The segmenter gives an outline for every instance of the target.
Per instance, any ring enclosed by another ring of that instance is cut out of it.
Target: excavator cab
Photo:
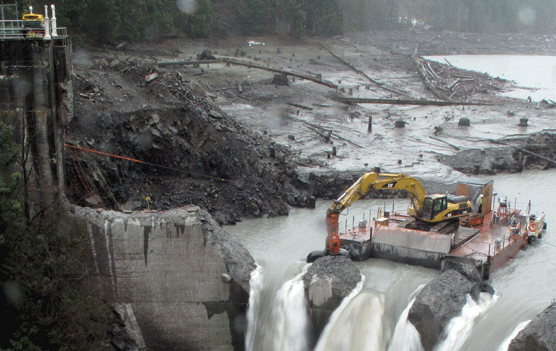
[[[434,220],[437,215],[442,212],[447,210],[448,206],[448,201],[446,195],[427,195],[424,200],[423,207],[422,218],[426,220]]]

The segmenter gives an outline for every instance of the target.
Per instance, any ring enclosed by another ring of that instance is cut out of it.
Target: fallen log
[[[448,145],[459,151],[460,149],[461,148],[457,146],[441,139],[436,137],[430,136],[429,137],[429,138],[439,141]]]
[[[347,139],[342,137],[336,133],[332,132],[332,129],[328,129],[323,127],[319,125],[313,124],[297,118],[290,116],[287,117],[295,121],[303,123],[314,128],[320,129],[323,131],[330,131],[330,134],[341,140],[345,141],[351,144],[360,148],[364,148],[364,147],[358,144]]]
[[[483,83],[483,84],[488,86],[496,90],[500,90],[498,91],[502,90],[501,88],[492,84],[488,83],[484,82],[486,83]]]
[[[435,79],[439,80],[440,79],[439,77],[433,69],[430,64],[430,62],[427,62],[427,65],[429,69],[435,78]]]
[[[425,73],[425,69],[419,60],[416,56],[412,56],[412,58],[416,66],[418,71],[424,82],[424,83],[429,90],[437,97],[442,100],[451,101],[451,99],[447,96],[439,92],[430,82],[427,78]]]
[[[290,71],[282,70],[263,66],[259,65],[246,61],[242,61],[224,57],[221,57],[216,60],[207,60],[185,61],[176,60],[174,61],[159,61],[156,63],[160,66],[181,65],[197,64],[212,63],[223,63],[244,66],[250,68],[259,69],[277,73],[279,73],[298,78],[311,81],[326,86],[330,88],[337,89],[339,86],[331,82],[306,75]]]
[[[277,73],[279,73],[298,78],[311,81],[326,86],[330,88],[337,89],[339,86],[331,82],[306,75],[289,71],[277,69],[269,67],[266,67],[254,64],[250,62],[237,60],[229,58],[220,58],[221,61],[229,64],[245,66],[245,67],[259,69]]]
[[[315,132],[324,139],[324,141],[328,143],[332,143],[330,139],[332,131],[328,129],[328,133],[324,133],[324,129],[313,127],[309,125],[307,125],[307,127]]]
[[[364,147],[354,142],[342,137],[339,135],[333,132],[332,131],[332,135],[339,139],[347,142],[351,144],[360,148],[364,148]]]
[[[287,102],[288,105],[292,106],[297,107],[308,110],[313,110],[313,108],[299,104]]]
[[[428,142],[425,141],[420,139],[421,138],[414,137],[410,137],[412,136],[408,137],[409,139],[414,141],[417,142],[426,144],[437,147],[440,147],[441,145]]]
[[[396,99],[374,98],[356,98],[339,96],[334,99],[340,102],[352,104],[364,103],[379,104],[386,104],[409,105],[422,105],[445,106],[455,105],[472,106],[481,106],[492,105],[489,103],[465,102],[451,101],[428,100],[420,99]]]
[[[409,94],[386,86],[382,83],[375,80],[366,73],[364,72],[360,69],[354,66],[350,63],[336,54],[331,50],[321,43],[321,47],[327,51],[345,65],[353,70],[358,73],[362,75],[370,81],[385,90],[401,95],[408,97],[412,97]]]
[[[456,80],[447,86],[447,88],[451,90],[453,88],[454,88],[461,79],[462,78],[457,78]]]
[[[217,59],[213,59],[215,60],[172,60],[168,61],[164,60],[160,61],[157,61],[157,65],[160,66],[182,65],[196,65],[205,64],[216,63],[220,63],[221,61]]]

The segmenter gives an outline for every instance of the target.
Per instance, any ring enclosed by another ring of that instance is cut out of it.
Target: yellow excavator
[[[417,226],[411,229],[427,230],[435,224],[445,221],[453,221],[456,229],[459,225],[459,217],[466,216],[472,211],[472,205],[467,197],[443,194],[427,195],[419,181],[412,177],[402,173],[398,174],[369,172],[360,177],[341,197],[334,201],[333,205],[327,210],[326,219],[328,233],[325,254],[338,254],[340,249],[340,240],[338,232],[338,222],[339,214],[372,188],[381,190],[390,189],[398,189],[408,191],[411,195],[411,204],[408,210],[408,214],[416,219]]]

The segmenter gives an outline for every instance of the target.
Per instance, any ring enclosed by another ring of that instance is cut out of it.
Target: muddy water
[[[541,241],[531,245],[501,269],[491,275],[490,283],[496,290],[496,298],[468,308],[465,316],[454,322],[454,335],[464,329],[466,337],[448,347],[454,350],[498,350],[512,332],[522,323],[533,318],[548,305],[556,295],[556,260],[556,237],[552,228],[556,223],[556,203],[552,200],[556,190],[556,169],[493,177],[497,196],[506,196],[524,210],[528,200],[532,200],[534,213],[545,212],[548,224],[547,232]],[[306,265],[303,258],[311,251],[323,248],[325,236],[324,214],[331,201],[319,201],[315,209],[293,209],[288,217],[251,220],[225,228],[249,249],[261,267],[255,307],[250,313],[250,339],[248,343],[250,350],[283,350],[282,345],[288,345],[288,350],[307,350],[310,330],[306,328],[303,296],[299,293],[298,276]],[[418,289],[437,275],[437,271],[379,260],[370,260],[358,264],[365,279],[360,291],[339,311],[326,332],[322,334],[318,346],[319,350],[418,350],[420,346],[413,329],[407,323],[404,312]],[[350,226],[364,216],[375,215],[378,207],[392,208],[392,200],[357,201],[342,218],[340,227]],[[397,200],[394,205],[396,209],[406,208],[407,201]]]

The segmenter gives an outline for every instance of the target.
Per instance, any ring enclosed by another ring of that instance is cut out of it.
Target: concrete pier
[[[71,82],[71,41],[63,28],[59,28],[61,35],[49,40],[39,36],[30,37],[15,26],[0,31],[0,120],[6,124],[14,127],[14,132],[20,151],[18,158],[20,167],[14,170],[26,175],[23,178],[28,215],[32,215],[57,199],[61,195],[64,182],[63,161],[63,130],[73,113],[73,94]]]

